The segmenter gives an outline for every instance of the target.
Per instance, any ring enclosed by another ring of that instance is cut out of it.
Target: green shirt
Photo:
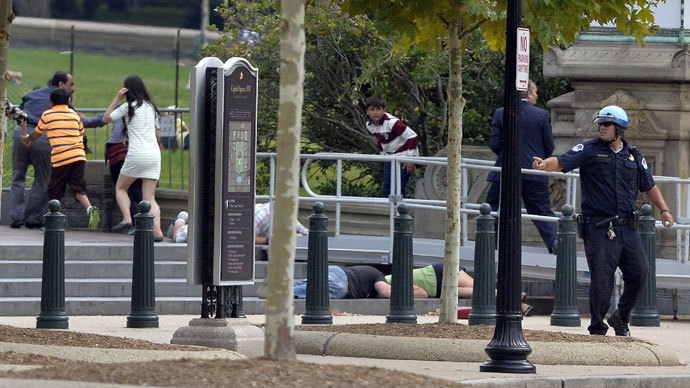
[[[436,274],[433,267],[430,265],[424,267],[415,269],[413,271],[413,284],[425,290],[429,298],[434,298],[437,294],[437,283]],[[385,276],[386,281],[390,284],[392,275]]]

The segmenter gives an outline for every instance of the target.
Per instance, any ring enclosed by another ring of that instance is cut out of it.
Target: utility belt
[[[590,224],[596,227],[607,226],[627,226],[633,230],[637,230],[639,226],[640,216],[639,212],[636,211],[628,215],[620,216],[619,215],[613,216],[588,216],[580,214],[576,215],[576,222],[578,237],[582,238],[584,233],[584,224]]]

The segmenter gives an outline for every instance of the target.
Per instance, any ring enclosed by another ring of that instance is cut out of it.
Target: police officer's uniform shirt
[[[634,204],[638,190],[644,193],[654,187],[655,183],[644,157],[638,152],[632,152],[624,139],[622,149],[617,153],[612,150],[608,144],[598,138],[587,142],[578,144],[564,154],[558,156],[558,160],[563,167],[563,172],[568,172],[579,167],[582,192],[582,199],[581,204],[582,214],[592,216],[604,216],[627,215],[635,211]]]

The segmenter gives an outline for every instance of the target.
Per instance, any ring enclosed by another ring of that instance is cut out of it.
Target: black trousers
[[[649,266],[640,237],[639,232],[626,226],[612,226],[616,235],[612,241],[607,235],[609,224],[598,226],[593,223],[588,223],[584,225],[583,237],[588,265],[591,276],[589,295],[591,321],[588,329],[591,334],[606,334],[609,326],[603,321],[609,308],[614,286],[614,276],[617,267],[621,269],[624,282],[624,290],[617,306],[624,322],[628,322],[631,311],[636,304],[643,290],[649,270]]]
[[[548,183],[523,179],[521,183],[522,190],[521,197],[526,209],[529,214],[549,216],[555,217],[555,213],[551,209]],[[551,222],[532,220],[534,224],[537,228],[541,237],[550,253],[556,253],[552,251],[554,243],[557,239],[557,223]],[[492,211],[496,211],[499,207],[500,189],[500,182],[491,182],[491,186],[487,195],[486,202],[491,205]],[[498,226],[498,220],[495,221],[495,229],[497,232]],[[499,233],[496,233],[497,238]]]

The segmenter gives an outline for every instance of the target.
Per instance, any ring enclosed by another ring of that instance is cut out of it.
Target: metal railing
[[[389,236],[393,236],[393,220],[396,214],[397,203],[403,202],[414,208],[446,211],[446,200],[434,200],[403,198],[401,194],[400,180],[400,166],[404,163],[411,162],[417,165],[436,166],[447,166],[447,159],[443,157],[412,157],[334,153],[319,153],[315,154],[302,154],[301,185],[309,197],[299,197],[300,201],[335,203],[335,235],[340,236],[341,204],[350,203],[373,204],[389,204]],[[343,161],[374,162],[378,163],[389,162],[396,164],[393,169],[396,173],[391,175],[391,197],[374,197],[342,196]],[[675,206],[670,206],[676,221],[672,229],[676,230],[676,262],[687,263],[690,252],[690,179],[664,176],[653,176],[658,185],[673,184],[675,193]],[[493,167],[494,161],[462,158],[462,177],[461,211],[462,217],[462,241],[468,241],[467,227],[469,215],[478,215],[481,203],[469,203],[468,171],[472,169],[495,171],[501,171],[500,167]],[[336,195],[323,195],[315,193],[309,185],[307,172],[311,163],[316,160],[328,160],[336,162]],[[577,197],[579,171],[575,170],[569,173],[540,171],[529,169],[521,169],[522,174],[553,176],[565,179],[565,202],[578,209]],[[257,195],[257,199],[269,200],[273,208],[275,173],[275,153],[257,153],[257,159],[270,159],[270,182],[268,195]],[[561,213],[556,212],[557,217],[544,216],[528,214],[523,207],[522,218],[556,223]],[[665,228],[658,220],[655,225],[657,229]],[[681,200],[685,194],[685,203]],[[491,215],[498,216],[495,211]]]

